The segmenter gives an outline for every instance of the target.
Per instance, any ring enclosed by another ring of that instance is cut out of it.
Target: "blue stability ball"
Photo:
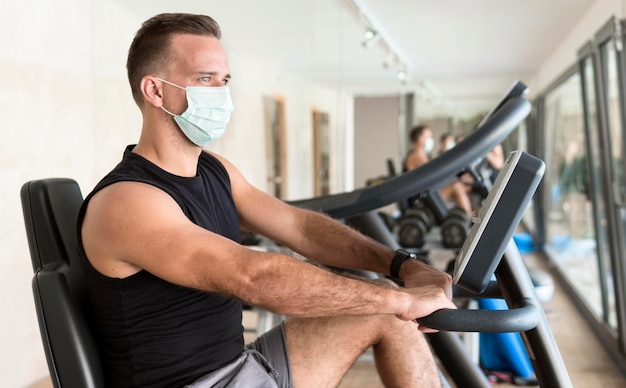
[[[515,376],[527,379],[534,377],[534,371],[527,353],[519,333],[479,333],[479,344],[480,362],[485,369],[492,371],[506,372],[513,373]],[[478,299],[479,309],[496,310],[504,310],[509,309],[505,301],[501,299]]]

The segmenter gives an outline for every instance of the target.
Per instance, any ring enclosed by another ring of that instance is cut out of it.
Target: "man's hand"
[[[429,285],[441,288],[450,300],[452,297],[452,279],[450,275],[422,262],[414,260],[403,262],[400,274],[406,288],[420,287]]]
[[[417,260],[404,261],[400,271],[400,276],[404,280],[405,290],[413,296],[412,300],[408,304],[404,313],[397,316],[401,319],[406,320],[414,320],[430,314],[435,311],[445,308],[452,309],[457,309],[452,300],[452,279],[450,275],[438,270],[431,266]],[[437,330],[419,326],[419,330],[423,332],[436,332]]]
[[[408,321],[416,321],[416,319],[426,316],[438,310],[445,309],[456,309],[455,305],[440,287],[429,285],[418,287],[403,289],[409,296],[405,307],[401,314],[397,315],[400,319]],[[422,326],[418,326],[420,331],[427,333],[437,332],[437,330]]]

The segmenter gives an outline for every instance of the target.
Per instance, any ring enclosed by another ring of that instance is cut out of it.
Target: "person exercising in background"
[[[505,160],[504,152],[502,145],[497,144],[486,156],[487,167],[489,171],[489,178],[492,184],[494,182],[499,171],[503,168]]]
[[[442,134],[440,138],[440,145],[439,154],[442,154],[451,149],[456,145],[454,136],[450,133],[446,132],[447,133]]]
[[[404,171],[408,171],[421,166],[429,161],[429,153],[433,150],[434,142],[432,132],[426,125],[419,125],[411,129],[410,133],[411,149],[404,161]],[[442,197],[447,203],[454,202],[460,208],[466,211],[469,220],[472,215],[472,208],[470,199],[463,183],[457,179],[439,190]]]
[[[227,158],[202,150],[208,143],[221,138],[233,110],[229,86],[231,75],[218,23],[206,15],[160,14],[143,23],[129,49],[127,67],[132,94],[144,120],[138,144],[127,146],[120,163],[96,185],[81,207],[78,223],[79,249],[89,292],[94,334],[100,351],[107,386],[122,387],[315,387],[335,387],[361,353],[372,345],[378,371],[386,387],[440,387],[440,381],[434,358],[422,333],[434,331],[416,324],[416,319],[443,308],[453,308],[451,276],[418,261],[405,251],[390,249],[321,214],[293,207],[252,186]],[[324,268],[280,253],[255,251],[239,243],[241,229],[263,235],[322,265],[389,274],[404,281],[404,289],[334,274]],[[244,346],[241,302],[289,316],[285,322]]]

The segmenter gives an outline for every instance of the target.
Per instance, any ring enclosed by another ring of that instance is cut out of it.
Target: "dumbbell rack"
[[[440,240],[444,247],[452,249],[461,247],[467,236],[470,224],[467,214],[464,210],[456,207],[449,209],[437,190],[429,190],[419,194],[412,199],[409,206],[401,210],[402,214],[394,223],[392,230],[401,246],[410,249],[422,248],[426,244],[430,230],[436,227],[439,232]]]

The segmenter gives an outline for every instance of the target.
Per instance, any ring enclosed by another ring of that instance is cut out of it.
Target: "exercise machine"
[[[573,387],[540,303],[537,299],[531,279],[511,236],[539,181],[542,162],[524,153],[515,153],[506,160],[515,178],[512,183],[518,182],[519,176],[526,177],[521,182],[524,187],[510,186],[505,174],[498,174],[500,190],[491,190],[481,212],[475,219],[469,236],[455,261],[455,297],[475,297],[503,298],[510,310],[441,310],[421,319],[420,324],[441,330],[429,337],[434,351],[454,381],[465,387],[489,387],[484,376],[467,354],[455,331],[466,332],[521,332],[539,384],[544,387]],[[326,213],[336,218],[342,218],[362,232],[393,248],[399,247],[397,241],[374,210],[434,188],[477,160],[506,138],[530,112],[530,104],[524,97],[528,89],[522,82],[516,82],[482,121],[474,132],[454,148],[417,168],[370,187],[361,188],[351,192],[290,202],[294,205]],[[510,206],[513,199],[518,201],[519,206]],[[501,200],[508,206],[498,206]],[[489,280],[495,274],[496,281]]]

